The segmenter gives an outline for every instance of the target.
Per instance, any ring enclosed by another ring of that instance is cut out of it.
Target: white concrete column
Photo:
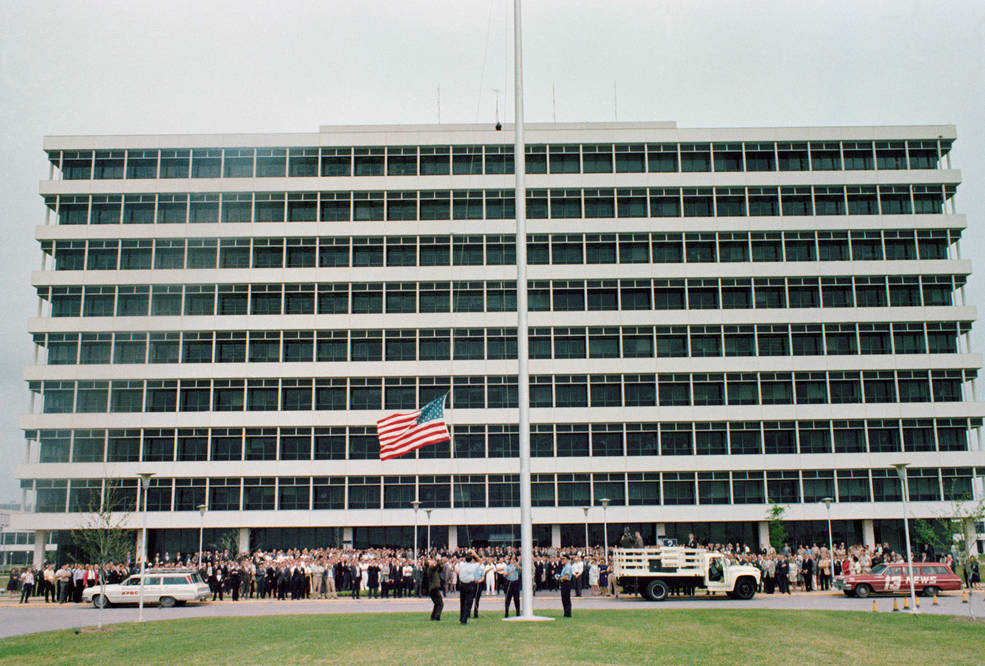
[[[757,525],[758,527],[758,537],[760,549],[767,550],[771,547],[770,541],[769,522],[767,521],[758,521]]]
[[[447,528],[447,535],[448,547],[449,551],[454,551],[458,549],[457,536],[457,525],[449,525]]]
[[[142,558],[143,554],[142,543],[142,530],[138,528],[135,530],[135,534],[134,561],[138,563]]]
[[[238,549],[240,553],[248,553],[250,549],[250,536],[251,532],[250,528],[244,527],[238,529]]]
[[[37,530],[34,534],[33,567],[40,568],[44,562],[45,551],[48,532],[44,530]]]
[[[875,547],[876,543],[874,532],[874,524],[872,519],[864,519],[862,522],[863,542],[865,546],[871,547]]]
[[[352,548],[353,540],[353,529],[351,526],[343,527],[343,536],[342,534],[343,547],[347,546]]]
[[[666,528],[665,523],[659,521],[656,525],[656,537],[662,537],[660,536],[666,537]]]
[[[561,528],[560,524],[552,524],[551,529],[551,546],[555,548],[561,548]]]

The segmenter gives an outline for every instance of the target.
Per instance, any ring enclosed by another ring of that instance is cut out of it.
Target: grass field
[[[911,663],[982,664],[985,624],[951,617],[812,611],[666,609],[662,610],[577,611],[574,618],[538,623],[506,623],[490,613],[461,627],[455,613],[447,612],[441,623],[429,622],[425,614],[352,614],[209,618],[112,625],[106,631],[59,631],[0,640],[0,660],[9,663],[294,663],[527,663],[548,664],[591,663]]]

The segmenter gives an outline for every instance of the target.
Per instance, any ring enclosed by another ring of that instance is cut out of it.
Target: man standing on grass
[[[433,607],[430,618],[433,621],[439,621],[443,607],[441,576],[443,564],[440,558],[429,558],[427,561],[427,567],[425,571],[424,582],[427,592],[433,603]]]
[[[472,609],[473,599],[475,592],[475,578],[477,570],[475,553],[469,552],[462,561],[458,562],[457,569],[458,586],[460,597],[460,623],[464,625],[468,623],[469,616]]]
[[[572,617],[571,597],[572,571],[572,565],[567,555],[562,555],[562,560],[563,566],[558,576],[558,580],[560,584],[562,606],[564,613],[564,617]]]
[[[509,617],[509,610],[511,599],[513,600],[515,607],[515,612],[518,617],[520,613],[520,583],[519,578],[520,570],[513,556],[510,556],[503,573],[506,582],[505,617]]]

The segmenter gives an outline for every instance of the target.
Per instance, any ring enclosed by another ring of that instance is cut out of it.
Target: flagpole
[[[517,294],[518,409],[519,413],[518,434],[520,467],[519,483],[521,516],[521,573],[522,619],[533,620],[533,577],[534,571],[532,551],[532,500],[531,495],[529,390],[528,309],[526,269],[526,209],[524,117],[523,94],[521,10],[521,0],[514,0],[514,56],[515,142],[514,147],[516,234]]]

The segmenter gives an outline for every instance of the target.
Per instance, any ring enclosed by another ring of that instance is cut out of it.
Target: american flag
[[[379,420],[376,425],[380,447],[380,459],[385,460],[402,456],[406,453],[424,446],[450,440],[450,436],[443,415],[443,407],[447,392],[418,410],[396,413]]]

